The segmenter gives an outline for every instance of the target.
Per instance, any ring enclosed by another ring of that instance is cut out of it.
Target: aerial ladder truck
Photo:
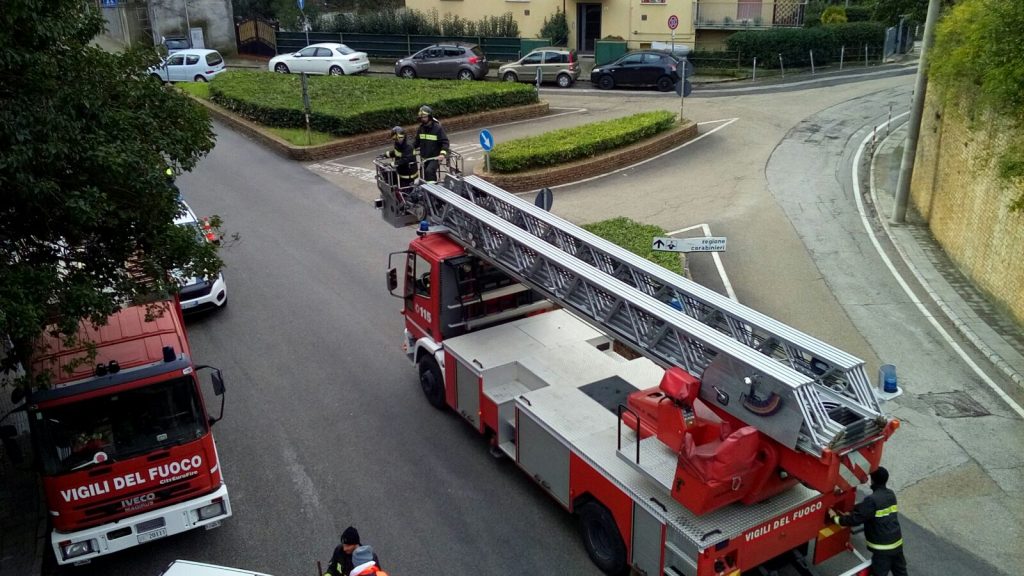
[[[551,196],[532,204],[476,176],[462,175],[456,154],[442,184],[425,183],[400,189],[392,167],[380,159],[376,162],[381,214],[393,226],[420,226],[408,249],[389,256],[388,289],[404,301],[404,351],[417,368],[423,393],[436,408],[451,408],[491,440],[493,453],[509,457],[567,510],[578,515],[588,555],[604,572],[701,576],[768,572],[785,560],[805,574],[867,575],[869,563],[854,545],[849,529],[828,524],[828,509],[851,510],[857,488],[879,464],[884,443],[899,425],[883,414],[862,360],[635,255],[548,212]]]

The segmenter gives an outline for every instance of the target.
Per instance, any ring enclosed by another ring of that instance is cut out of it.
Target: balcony
[[[706,29],[735,30],[783,28],[802,27],[807,0],[774,0],[706,1],[698,0],[693,3],[693,22],[695,30]]]

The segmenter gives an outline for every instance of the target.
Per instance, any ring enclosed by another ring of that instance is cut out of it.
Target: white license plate
[[[140,544],[164,537],[167,535],[167,528],[162,528],[150,532],[142,533],[138,534],[138,541]]]
[[[210,530],[221,526],[221,521],[217,520],[219,521],[210,522],[209,524],[204,525],[205,530]]]
[[[197,301],[192,301],[188,302],[182,302],[180,306],[184,309],[195,307],[198,303]]]

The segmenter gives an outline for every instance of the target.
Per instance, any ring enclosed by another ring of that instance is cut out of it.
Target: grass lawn
[[[209,84],[204,82],[184,82],[176,84],[176,87],[186,93],[198,98],[209,100],[210,96],[210,91]]]
[[[264,127],[265,129],[292,144],[298,146],[319,145],[338,138],[327,133],[315,131],[311,131],[307,140],[307,133],[305,129]]]

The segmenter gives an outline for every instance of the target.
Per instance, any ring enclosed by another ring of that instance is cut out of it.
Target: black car
[[[671,91],[679,79],[684,65],[674,56],[667,51],[647,50],[629,52],[612,63],[595,67],[591,72],[591,82],[598,87],[605,90],[620,86],[645,87],[655,87],[661,91]]]

